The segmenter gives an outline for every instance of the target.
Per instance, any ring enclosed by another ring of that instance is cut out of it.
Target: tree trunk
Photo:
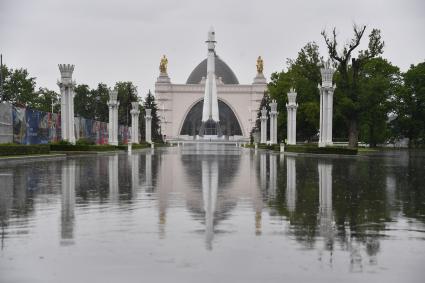
[[[355,118],[351,118],[349,122],[349,147],[358,147],[358,134],[357,125],[357,121]]]

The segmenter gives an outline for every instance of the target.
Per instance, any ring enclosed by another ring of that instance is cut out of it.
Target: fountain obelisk
[[[202,120],[201,126],[199,132],[199,136],[208,138],[215,137],[222,137],[219,121],[218,101],[217,96],[217,89],[215,71],[215,42],[215,33],[212,27],[211,27],[208,33],[208,40],[206,41],[208,49],[207,66],[207,75],[205,83],[204,101],[203,105]]]

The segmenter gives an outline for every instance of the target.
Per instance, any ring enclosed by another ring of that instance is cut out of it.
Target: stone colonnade
[[[130,111],[132,119],[131,136],[131,143],[139,143],[139,113],[140,115],[139,107],[139,103],[137,102],[132,102],[132,110]]]
[[[60,89],[61,95],[61,130],[62,140],[65,140],[73,144],[77,141],[75,139],[74,120],[74,98],[75,94],[74,91],[75,81],[72,80],[72,74],[74,70],[74,65],[68,64],[59,64],[59,69],[61,73],[61,80],[57,83]]]
[[[277,116],[278,114],[277,109],[277,105],[276,100],[272,100],[272,101],[270,104],[270,109],[271,107],[270,114],[270,144],[277,144]]]
[[[267,125],[267,110],[264,106],[261,111],[261,118],[260,116],[261,122],[261,134],[260,143],[266,143],[267,141],[267,129],[266,131]]]
[[[290,145],[295,145],[296,143],[296,116],[298,105],[296,101],[297,94],[293,88],[287,93],[288,99],[288,103],[286,104],[287,112],[287,143]]]
[[[324,147],[332,144],[332,134],[333,112],[333,94],[336,86],[332,84],[332,80],[335,69],[331,68],[331,64],[329,60],[328,60],[321,69],[322,84],[318,86],[320,93],[320,122],[319,143],[319,147]]]
[[[109,100],[107,104],[109,108],[109,113],[108,134],[108,143],[111,145],[118,145],[118,108],[120,104],[117,99],[118,94],[117,90],[113,90],[109,92]]]
[[[145,119],[145,138],[146,142],[150,143],[152,142],[151,135],[151,124],[152,118],[151,113],[151,109],[145,109],[145,114],[146,112]]]

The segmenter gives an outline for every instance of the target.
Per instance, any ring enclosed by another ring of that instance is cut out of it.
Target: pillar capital
[[[335,71],[332,67],[330,59],[328,59],[323,65],[323,66],[320,71],[321,71],[322,82],[322,86],[325,87],[332,87],[333,85],[332,83],[333,75]]]

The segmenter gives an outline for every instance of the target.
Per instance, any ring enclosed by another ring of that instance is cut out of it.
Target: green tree
[[[155,99],[150,90],[149,91],[147,95],[143,104],[143,109],[151,109],[152,123],[151,121],[152,136],[152,140],[158,142],[162,142],[162,136],[160,126],[160,122],[158,114],[158,108]],[[141,112],[141,116],[145,117],[145,114],[144,110],[142,114]],[[145,133],[145,132],[144,122],[142,132]]]
[[[60,112],[60,97],[58,93],[49,89],[40,87],[39,90],[33,95],[35,96],[34,101],[32,104],[32,108],[42,111],[47,112],[52,112],[52,108],[53,108],[53,112],[56,113]]]
[[[409,70],[404,75],[404,89],[397,94],[395,98],[395,105],[394,113],[396,118],[392,121],[395,137],[405,137],[409,138],[409,147],[425,145],[425,62],[422,62],[416,65],[411,65]]]
[[[319,91],[317,87],[321,80],[319,64],[322,59],[319,53],[319,48],[315,42],[308,43],[300,50],[296,59],[287,59],[288,70],[277,73],[273,73],[271,77],[271,81],[268,85],[268,89],[270,93],[271,98],[277,100],[279,113],[278,120],[278,140],[286,139],[287,117],[286,112],[287,94],[291,88],[295,88],[297,92],[297,102],[299,105],[297,112],[297,139],[312,141],[318,132],[319,118]]]
[[[8,69],[6,65],[3,65],[2,71],[3,85],[3,92],[0,98],[0,102],[5,101],[15,104],[32,107],[35,99],[34,92],[36,83],[34,77],[30,77],[28,71],[22,68],[20,69]]]
[[[95,105],[94,98],[90,89],[88,85],[83,84],[81,85],[77,85],[74,89],[75,93],[74,102],[74,112],[76,116],[80,116],[85,118],[88,119],[94,119],[95,117]]]
[[[118,116],[119,124],[125,125],[127,126],[131,126],[131,113],[130,115],[131,107],[131,103],[137,101],[138,101],[137,91],[137,87],[131,82],[118,82],[115,84],[115,88],[118,92],[118,100],[120,104],[118,111]]]
[[[362,69],[359,73],[359,103],[362,110],[359,117],[360,128],[359,139],[370,144],[371,147],[375,147],[379,143],[383,143],[389,138],[390,134],[388,123],[388,114],[391,110],[391,105],[392,98],[396,96],[402,85],[402,78],[398,67],[392,65],[385,59],[379,57],[372,59],[365,63]]]
[[[336,28],[333,29],[332,37],[328,36],[325,31],[321,33],[324,39],[328,49],[329,55],[332,59],[338,63],[337,68],[339,75],[339,80],[337,80],[337,87],[338,91],[341,95],[340,100],[340,104],[343,108],[343,112],[347,119],[348,125],[348,132],[349,146],[354,147],[358,146],[359,123],[359,119],[363,110],[360,103],[359,78],[359,74],[364,64],[369,60],[383,53],[384,43],[381,38],[380,30],[376,29],[372,30],[369,36],[369,40],[368,49],[360,51],[357,59],[352,56],[352,52],[359,46],[367,26],[361,26],[353,25],[354,35],[350,42],[344,45],[342,52],[338,52],[338,45],[336,39]]]
[[[109,116],[109,109],[107,105],[107,101],[109,100],[109,89],[107,85],[102,83],[99,83],[96,89],[91,90],[94,106],[94,118],[95,120],[104,122],[108,122]]]

